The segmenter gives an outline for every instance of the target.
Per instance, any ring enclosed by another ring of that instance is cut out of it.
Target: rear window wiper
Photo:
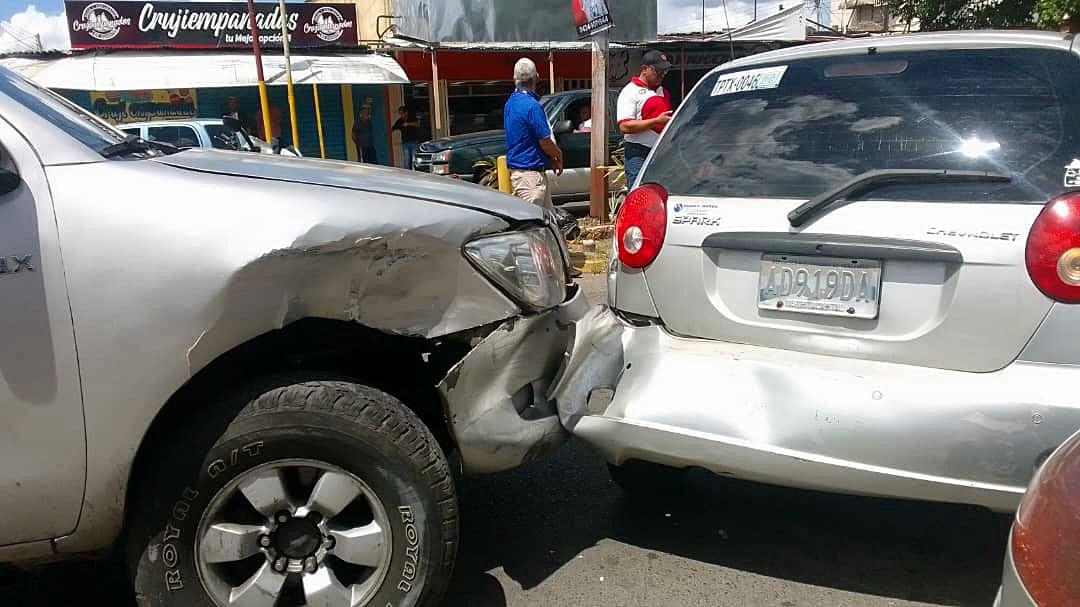
[[[836,188],[819,195],[796,208],[788,214],[789,223],[793,227],[799,227],[825,212],[835,203],[886,185],[902,184],[971,183],[1008,183],[1012,181],[1010,176],[989,172],[948,170],[942,169],[887,169],[869,171],[858,176]]]

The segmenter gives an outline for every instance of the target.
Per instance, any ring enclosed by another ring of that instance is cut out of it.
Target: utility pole
[[[591,116],[593,127],[590,134],[591,181],[590,186],[590,217],[607,219],[607,172],[606,168],[610,161],[608,156],[607,99],[608,78],[607,73],[608,49],[608,32],[604,31],[594,35],[591,40],[592,60],[592,83]]]
[[[283,51],[285,60],[287,83],[287,95],[289,106],[291,127],[292,131],[292,145],[298,149],[300,145],[294,89],[291,66],[288,24],[288,15],[285,0],[279,0],[279,5],[281,13],[281,24]],[[267,141],[271,138],[271,131],[266,131]]]
[[[254,55],[255,59],[261,110],[264,133],[269,138],[272,132],[271,127],[269,107],[267,89],[264,76],[258,25],[257,24],[254,4],[253,0],[247,0],[250,26],[253,39],[252,42]]]

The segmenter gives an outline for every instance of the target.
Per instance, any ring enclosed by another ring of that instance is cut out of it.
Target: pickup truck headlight
[[[431,172],[440,175],[446,175],[450,174],[450,168],[449,164],[452,150],[445,150],[432,155],[431,160]]]
[[[465,246],[466,255],[478,269],[519,303],[534,311],[544,310],[562,303],[565,293],[565,270],[561,262],[560,249],[553,233],[546,227],[485,237],[472,241]]]

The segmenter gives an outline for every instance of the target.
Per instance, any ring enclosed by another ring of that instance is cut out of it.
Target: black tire
[[[653,463],[635,460],[631,460],[621,465],[607,464],[610,477],[621,490],[631,496],[664,500],[685,489],[685,471]]]
[[[367,605],[431,606],[438,603],[451,577],[458,541],[458,510],[452,476],[445,456],[432,434],[415,415],[394,397],[368,386],[342,381],[323,381],[287,384],[279,381],[235,399],[226,399],[211,409],[219,419],[192,420],[192,426],[173,438],[172,449],[160,449],[161,463],[145,475],[151,479],[140,486],[126,537],[126,554],[138,604],[142,607],[211,607],[215,603],[202,583],[197,563],[195,538],[202,518],[217,493],[246,472],[278,461],[296,458],[319,461],[350,473],[365,482],[386,510],[392,542],[388,573]]]

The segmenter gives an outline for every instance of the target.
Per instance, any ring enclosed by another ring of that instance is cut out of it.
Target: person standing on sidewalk
[[[644,52],[639,76],[633,78],[621,91],[617,103],[617,118],[619,130],[624,136],[626,188],[632,188],[650,151],[657,142],[664,127],[670,120],[672,113],[670,96],[662,86],[663,78],[672,66],[665,54],[655,50]]]
[[[401,133],[404,156],[404,168],[411,171],[414,167],[414,159],[417,147],[422,138],[419,121],[415,115],[405,106],[401,106],[398,110],[399,117],[392,127],[392,130],[400,131]]]
[[[548,161],[557,175],[561,175],[563,168],[563,155],[553,139],[550,126],[535,90],[540,80],[534,61],[527,58],[517,60],[514,69],[515,90],[510,96],[504,107],[504,128],[507,147],[506,159],[515,196],[549,210],[554,209],[546,172]]]
[[[535,91],[540,80],[535,63],[527,58],[521,58],[514,65],[515,90],[510,96],[504,107],[503,117],[507,151],[506,159],[514,195],[529,203],[542,207],[549,216],[555,212],[546,170],[549,163],[557,176],[563,173],[563,155],[555,141],[546,115],[539,101],[540,97]],[[580,272],[572,267],[566,259],[571,279],[580,276]]]
[[[367,106],[363,106],[360,111],[359,115],[352,129],[352,138],[357,150],[359,157],[359,161],[364,163],[379,164],[377,154],[374,143],[374,125],[371,115],[371,108]]]

